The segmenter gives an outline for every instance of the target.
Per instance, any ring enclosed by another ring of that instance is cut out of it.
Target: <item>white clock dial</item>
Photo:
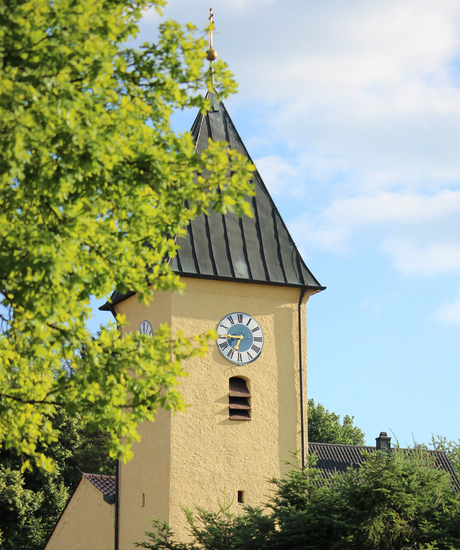
[[[147,321],[143,321],[140,325],[138,330],[140,334],[146,334],[150,336],[154,335],[153,334],[153,330],[151,324]]]
[[[246,313],[236,312],[228,315],[221,320],[217,328],[217,345],[220,352],[225,358],[233,363],[241,365],[255,361],[260,355],[262,351],[264,340],[262,329],[255,319]]]

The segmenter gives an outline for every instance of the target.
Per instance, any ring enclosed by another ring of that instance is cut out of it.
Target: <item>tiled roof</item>
[[[116,476],[112,475],[94,474],[86,473],[81,474],[87,479],[98,489],[103,493],[104,497],[110,497],[115,496],[116,490]]]
[[[256,196],[248,198],[254,215],[251,219],[246,216],[239,218],[233,212],[223,215],[212,212],[200,215],[189,224],[186,236],[177,241],[181,247],[176,256],[171,259],[171,266],[175,272],[183,276],[228,280],[287,286],[307,287],[317,290],[324,289],[306,266],[259,173],[255,170],[252,180],[255,186]],[[223,103],[217,101],[214,94],[207,94],[213,107],[206,115],[198,114],[191,128],[191,133],[195,142],[196,152],[201,153],[208,145],[208,139],[215,141],[227,141],[232,149],[236,150],[250,161],[251,159]],[[116,304],[133,295],[133,292],[122,293],[114,292],[111,297],[111,305]],[[99,309],[110,311],[110,304],[106,303]]]
[[[320,470],[323,478],[327,479],[337,472],[344,472],[350,467],[357,469],[363,461],[362,452],[375,452],[377,447],[369,446],[347,445],[320,443],[308,443],[309,454],[315,454],[317,459],[316,467]],[[446,454],[442,451],[427,450],[430,454],[435,456],[435,463],[438,468],[448,472],[451,476],[453,489],[457,492],[460,491],[460,485],[452,466]]]

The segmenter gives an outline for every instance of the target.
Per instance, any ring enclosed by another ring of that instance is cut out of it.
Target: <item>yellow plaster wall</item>
[[[114,550],[114,529],[115,505],[111,505],[104,501],[102,492],[92,485],[90,481],[83,477],[62,515],[44,550]]]
[[[133,446],[134,458],[127,464],[120,463],[119,474],[119,500],[120,504],[119,531],[120,550],[127,548],[134,548],[133,543],[145,540],[144,532],[151,529],[151,518],[154,516],[164,521],[169,521],[170,459],[170,446],[171,412],[160,409],[154,423],[143,423],[138,430],[142,441]],[[158,294],[154,302],[148,306],[140,303],[135,295],[117,306],[117,313],[125,314],[129,324],[122,327],[122,335],[137,330],[143,321],[149,321],[154,331],[162,322],[171,325],[171,292],[163,292]]]
[[[172,328],[191,336],[217,327],[218,322],[229,313],[240,311],[251,315],[259,322],[264,334],[264,346],[261,356],[254,362],[244,366],[235,365],[223,358],[213,341],[206,357],[190,360],[185,366],[189,376],[181,381],[181,392],[189,406],[186,412],[171,416],[165,412],[151,425],[142,427],[142,442],[134,447],[135,459],[121,468],[120,524],[123,543],[119,550],[132,549],[131,542],[145,540],[143,532],[151,528],[150,516],[155,515],[168,520],[181,540],[188,537],[187,525],[181,508],[199,506],[214,510],[220,504],[230,504],[233,511],[238,511],[237,491],[244,490],[245,504],[256,505],[266,501],[270,492],[269,478],[281,475],[284,470],[283,460],[291,458],[290,452],[301,448],[300,429],[298,311],[300,289],[209,280],[187,279],[184,294],[168,294],[153,302],[147,309],[133,298],[120,304],[118,311],[125,313],[130,324],[127,330],[136,330],[143,320],[157,320],[168,312]],[[251,396],[251,421],[231,421],[228,417],[228,384],[231,376],[248,377]],[[145,493],[146,505],[142,509],[139,494]],[[304,357],[304,393],[306,397],[306,362]],[[306,306],[304,302],[303,319],[305,324]],[[306,344],[304,340],[304,353],[306,357]]]

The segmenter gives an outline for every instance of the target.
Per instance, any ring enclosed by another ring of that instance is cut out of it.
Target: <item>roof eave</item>
[[[199,279],[224,281],[238,283],[263,285],[267,286],[284,287],[296,288],[310,290],[315,294],[326,289],[327,287],[319,285],[309,285],[293,283],[274,282],[270,281],[256,280],[240,279],[236,278],[219,276],[188,273],[181,272],[180,277]],[[124,294],[119,294],[114,300],[109,300],[104,304],[98,308],[101,311],[106,311],[114,313],[113,308],[114,306],[137,294],[133,291],[130,291]]]

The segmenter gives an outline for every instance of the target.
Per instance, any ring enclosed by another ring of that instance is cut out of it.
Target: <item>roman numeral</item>
[[[232,357],[233,359],[234,351],[233,349],[232,349],[230,349],[227,354],[227,357],[231,359]]]
[[[254,352],[259,353],[259,352],[261,348],[260,348],[254,344],[251,347],[251,348]]]
[[[228,347],[230,346],[228,345],[227,341],[220,343],[219,346],[222,351],[223,351]]]
[[[242,362],[242,354],[240,353],[238,353],[237,357],[237,361],[240,362]]]
[[[252,320],[252,318],[249,318],[248,322],[247,322],[246,326],[250,326],[249,325]]]
[[[243,321],[243,314],[239,314],[237,315],[238,319],[238,323],[242,323]]]
[[[231,315],[227,317],[227,318],[233,326],[234,323],[233,318],[232,319]]]
[[[222,324],[219,325],[219,326],[226,330],[227,330],[229,329],[230,328]]]
[[[253,358],[249,352],[248,350],[247,354],[248,358],[252,360]]]
[[[260,327],[255,327],[257,328],[252,329],[253,334],[254,333],[260,330]]]
[[[262,340],[262,337],[254,337],[254,341],[257,342],[262,342],[263,338]]]

